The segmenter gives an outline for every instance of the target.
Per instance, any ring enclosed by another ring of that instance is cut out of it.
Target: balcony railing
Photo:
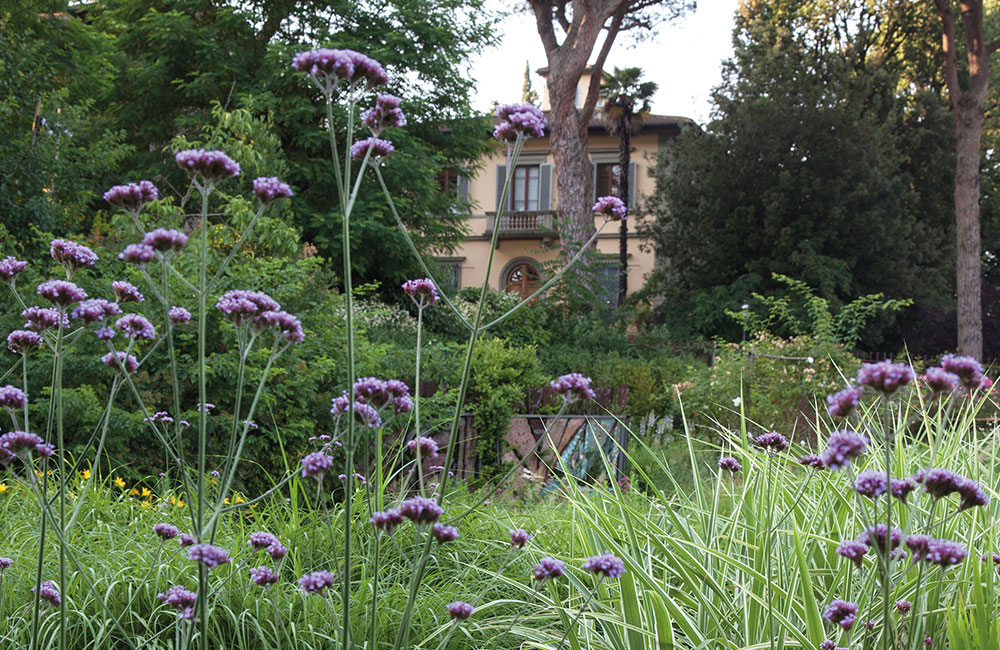
[[[505,212],[499,219],[499,223],[495,212],[487,213],[485,236],[492,236],[495,227],[499,227],[499,238],[531,238],[550,239],[557,235],[555,228],[555,211],[516,211],[514,212]]]

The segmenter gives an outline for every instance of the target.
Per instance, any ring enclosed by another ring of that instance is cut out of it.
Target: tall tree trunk
[[[960,354],[981,358],[983,349],[981,291],[980,192],[980,151],[984,120],[983,106],[970,97],[963,97],[956,107],[955,115],[957,136],[954,199],[955,203],[957,248],[956,266],[958,349]]]
[[[619,162],[620,173],[619,178],[619,197],[627,207],[626,218],[621,219],[619,237],[619,284],[617,306],[624,304],[626,298],[628,285],[627,277],[628,273],[628,242],[627,235],[628,229],[627,218],[630,214],[632,206],[629,206],[630,146],[629,120],[627,115],[623,115],[620,121]]]

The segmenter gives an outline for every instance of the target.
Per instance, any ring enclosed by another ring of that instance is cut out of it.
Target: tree
[[[615,40],[621,32],[650,30],[660,22],[677,18],[695,5],[688,0],[536,0],[530,0],[529,5],[535,17],[537,29],[546,53],[549,71],[546,81],[550,105],[550,140],[557,180],[558,214],[563,251],[566,256],[574,255],[593,232],[593,217],[589,200],[592,195],[592,171],[587,142],[587,131],[597,103],[604,64]],[[582,106],[576,106],[577,86],[603,33],[603,38],[593,65],[588,89]]]
[[[723,335],[737,340],[741,333],[724,318],[725,309],[737,309],[754,292],[765,294],[779,288],[771,278],[775,272],[807,283],[835,305],[865,294],[883,293],[892,298],[913,298],[917,305],[948,308],[951,220],[945,216],[950,183],[941,165],[925,165],[926,160],[949,160],[951,145],[946,109],[937,92],[907,76],[924,65],[905,54],[907,45],[924,37],[924,31],[910,32],[922,7],[902,0],[876,6],[861,0],[820,5],[802,0],[757,0],[744,3],[734,34],[735,56],[725,65],[723,83],[714,91],[714,119],[703,131],[689,130],[673,143],[659,168],[654,204],[658,219],[649,232],[666,263],[648,288],[664,297],[664,316],[675,334]]]
[[[614,67],[614,73],[605,79],[600,90],[606,126],[610,134],[619,136],[619,160],[618,197],[628,206],[629,169],[631,160],[630,137],[640,131],[644,118],[651,112],[650,99],[659,86],[654,82],[640,82],[643,72],[638,66],[621,69]],[[619,280],[618,305],[623,305],[627,292],[627,262],[628,256],[627,219],[622,219],[620,223]]]
[[[385,65],[393,79],[386,91],[403,97],[408,127],[386,134],[398,148],[382,170],[406,224],[425,254],[449,250],[465,235],[461,196],[443,191],[436,179],[442,172],[468,167],[489,150],[489,120],[473,111],[464,66],[471,55],[495,41],[496,16],[479,0],[387,0],[377,3],[359,3],[352,0],[119,0],[94,5],[89,17],[114,43],[117,49],[112,89],[99,95],[98,104],[115,126],[124,130],[136,153],[128,162],[129,175],[163,173],[164,149],[176,135],[192,135],[213,121],[210,110],[215,102],[230,110],[244,107],[257,116],[270,116],[288,163],[288,180],[297,194],[292,206],[295,225],[333,266],[339,269],[341,225],[335,191],[329,180],[332,168],[325,127],[317,121],[319,93],[289,67],[294,52],[315,47],[351,48],[369,54]],[[389,291],[418,270],[374,180],[368,175],[353,215],[352,242],[357,282],[380,282]],[[176,169],[164,182],[180,181],[182,174]],[[343,114],[338,115],[337,124],[347,124]]]
[[[983,0],[959,0],[967,68],[960,73],[956,39],[957,30],[954,19],[951,0],[933,0],[941,22],[945,81],[955,120],[956,141],[955,146],[954,201],[957,251],[956,275],[958,347],[960,353],[980,358],[983,350],[982,315],[982,267],[980,234],[980,167],[982,139],[985,119],[985,101],[989,87],[990,57],[1000,46],[1000,40],[987,43],[984,27]],[[965,84],[960,83],[960,76],[968,76]]]

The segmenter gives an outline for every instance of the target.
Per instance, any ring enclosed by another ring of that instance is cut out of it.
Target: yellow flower
[[[124,489],[126,485],[125,481],[120,477],[115,477],[113,483],[118,487]]]
[[[230,505],[230,499],[228,498],[224,498],[223,503],[225,505]]]
[[[89,480],[91,476],[91,471],[88,469],[86,469],[82,471],[82,478],[85,480]]]
[[[176,505],[177,508],[182,508],[185,506],[184,502],[180,499],[178,499]]]
[[[242,496],[238,495],[237,494],[235,501],[236,504],[246,503]]]
[[[137,496],[139,495],[139,491],[138,489],[134,487],[129,491],[130,496]]]
[[[152,505],[151,504],[149,500],[145,500],[140,503],[142,508],[148,508]]]
[[[6,493],[9,489],[6,483],[0,483],[0,494]]]
[[[148,498],[151,494],[151,492],[149,488],[143,487],[141,491],[140,496],[144,498]]]
[[[175,497],[172,494],[169,498],[169,501],[170,505],[175,505],[176,501]]]

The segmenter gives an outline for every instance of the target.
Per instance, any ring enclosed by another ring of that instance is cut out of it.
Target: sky
[[[740,0],[698,0],[696,11],[673,23],[659,26],[652,38],[632,47],[627,36],[619,35],[609,55],[605,68],[637,66],[644,70],[644,80],[654,81],[660,86],[652,101],[652,113],[688,117],[703,125],[708,120],[711,108],[710,92],[721,80],[721,61],[732,56],[731,38],[734,14]],[[473,59],[471,71],[477,87],[473,97],[473,107],[486,111],[491,110],[495,103],[507,103],[520,100],[526,59],[532,72],[532,86],[541,96],[544,81],[534,71],[547,65],[545,54],[535,27],[533,16],[526,13],[519,13],[507,18],[502,24],[503,35],[501,44]],[[494,7],[510,6],[510,2],[491,0]]]

